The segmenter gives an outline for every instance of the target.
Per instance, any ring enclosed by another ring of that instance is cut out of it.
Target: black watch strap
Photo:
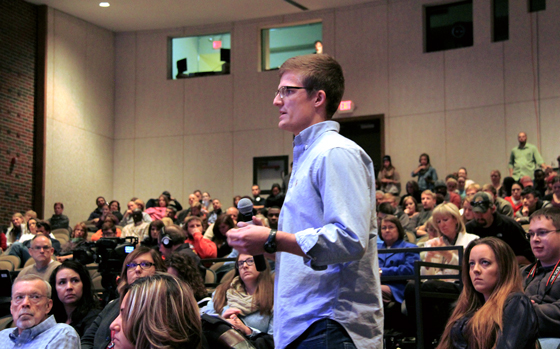
[[[264,250],[268,253],[275,253],[277,250],[276,236],[277,230],[275,229],[271,229],[269,236],[267,240],[264,245]]]

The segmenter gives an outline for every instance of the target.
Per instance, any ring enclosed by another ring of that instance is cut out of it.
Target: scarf
[[[232,281],[226,293],[227,297],[227,303],[229,307],[237,308],[241,311],[241,315],[246,316],[257,311],[259,308],[257,304],[253,304],[253,296],[248,294],[247,293],[243,283],[239,276],[236,276]]]

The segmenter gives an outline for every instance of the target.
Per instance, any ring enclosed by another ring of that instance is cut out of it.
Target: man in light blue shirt
[[[293,168],[277,231],[260,226],[257,218],[252,219],[255,225],[240,224],[241,228],[228,232],[228,243],[240,252],[252,255],[267,253],[267,257],[276,258],[274,339],[276,348],[382,348],[383,319],[376,240],[377,232],[375,212],[375,175],[371,159],[359,146],[338,134],[339,124],[330,120],[337,109],[344,91],[344,79],[340,65],[329,55],[306,55],[288,59],[280,69],[280,83],[273,104],[279,108],[279,128],[294,133]]]
[[[40,349],[45,348],[70,349],[81,348],[79,336],[75,330],[70,326],[66,324],[57,324],[53,316],[47,317],[53,305],[51,297],[52,290],[50,284],[37,275],[25,275],[16,279],[12,289],[11,314],[16,325],[15,329],[11,328],[0,331],[0,346],[5,349],[14,348],[27,348]]]

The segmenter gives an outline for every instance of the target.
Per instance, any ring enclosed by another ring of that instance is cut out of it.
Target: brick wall
[[[37,7],[20,0],[1,0],[0,5],[0,22],[2,26],[0,30],[0,225],[8,225],[12,214],[16,212],[24,212],[32,208],[33,194],[33,155],[36,71],[37,43]]]

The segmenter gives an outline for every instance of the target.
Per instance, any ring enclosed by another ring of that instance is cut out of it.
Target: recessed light
[[[108,2],[100,2],[99,5],[101,7],[109,7],[110,5],[110,3]]]

